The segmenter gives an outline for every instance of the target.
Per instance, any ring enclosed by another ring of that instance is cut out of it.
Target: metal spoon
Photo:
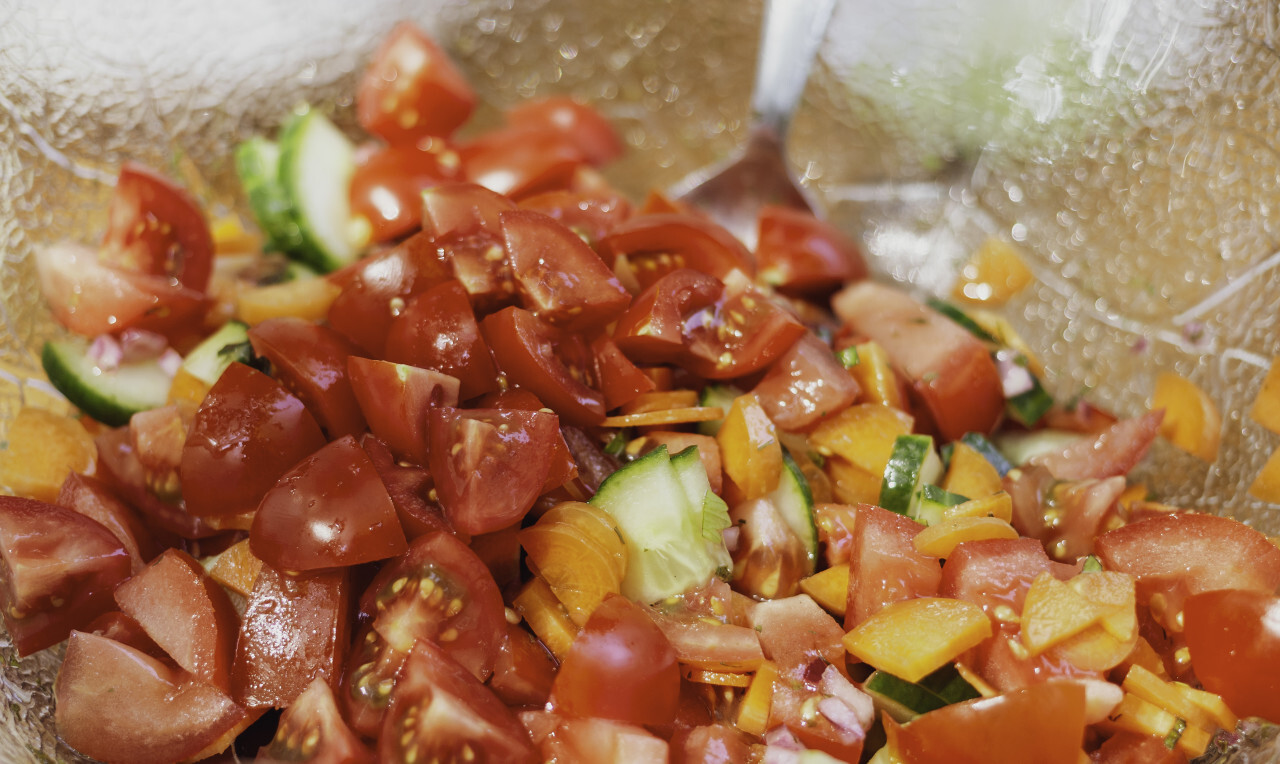
[[[756,244],[758,211],[768,203],[814,210],[810,197],[798,185],[784,155],[785,140],[791,117],[800,99],[836,0],[766,0],[751,106],[751,124],[747,143],[740,154],[691,173],[671,188],[674,196],[706,211],[752,250]]]

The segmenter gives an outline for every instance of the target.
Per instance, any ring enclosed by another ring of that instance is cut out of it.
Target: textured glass
[[[1158,442],[1146,467],[1148,484],[1166,501],[1232,514],[1280,534],[1280,515],[1244,492],[1279,440],[1245,415],[1277,346],[1277,223],[1271,214],[1280,207],[1279,15],[1274,2],[1182,0],[842,0],[791,134],[791,158],[838,223],[865,241],[878,273],[945,295],[960,263],[989,235],[1018,243],[1038,280],[1005,310],[1050,368],[1052,388],[1065,397],[1088,388],[1093,399],[1126,415],[1143,410],[1157,369],[1175,369],[1208,390],[1224,412],[1222,452],[1211,466]],[[633,195],[673,183],[690,170],[727,156],[743,137],[760,8],[743,0],[459,0],[445,1],[115,0],[109,3],[0,0],[0,429],[22,401],[57,406],[39,372],[38,348],[58,332],[38,298],[31,252],[68,236],[92,243],[102,233],[111,182],[121,161],[133,158],[172,172],[219,209],[241,209],[228,151],[240,137],[271,129],[300,99],[325,104],[349,127],[353,80],[373,44],[400,18],[413,18],[446,44],[487,103],[477,123],[494,124],[498,108],[535,95],[570,93],[600,104],[633,149],[608,175]],[[75,760],[56,743],[49,700],[54,654],[19,661],[0,644],[5,691],[0,761]]]

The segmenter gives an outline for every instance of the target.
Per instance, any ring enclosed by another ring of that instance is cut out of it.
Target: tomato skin
[[[198,562],[181,550],[169,549],[142,571],[117,587],[114,594],[117,605],[140,625],[151,639],[167,653],[182,669],[225,692],[229,689],[231,665],[239,618],[225,590],[210,578]]]
[[[176,663],[149,637],[138,622],[121,611],[110,611],[93,620],[83,631],[115,641],[133,648],[170,667],[176,667]]]
[[[586,369],[580,368],[577,376],[555,350],[563,335],[528,311],[511,306],[488,316],[481,323],[481,330],[501,371],[517,384],[533,393],[569,424],[586,427],[597,426],[605,417],[604,395],[579,380]]]
[[[457,406],[460,386],[456,377],[439,372],[414,366],[351,356],[348,360],[348,374],[354,392],[371,431],[382,439],[398,458],[424,465],[427,461],[427,411],[433,406]]]
[[[630,203],[622,196],[607,194],[593,194],[564,190],[557,190],[526,197],[520,200],[519,207],[540,212],[558,221],[572,230],[593,247],[617,225],[629,218],[631,211]]]
[[[563,133],[581,150],[587,161],[596,166],[604,165],[622,155],[623,147],[619,137],[607,119],[591,106],[579,103],[566,96],[552,96],[545,98],[522,102],[506,111],[506,119],[509,124],[523,128],[536,127],[549,128]]]
[[[866,279],[868,271],[859,247],[836,227],[815,217],[812,213],[782,206],[768,205],[761,209],[756,254],[760,278],[783,293],[793,295],[824,295],[849,282]]]
[[[503,702],[511,706],[521,705],[544,706],[550,694],[556,670],[555,660],[541,643],[523,627],[517,624],[507,624],[505,638],[499,650],[492,677],[487,684]]]
[[[191,195],[154,170],[135,162],[125,162],[121,168],[108,212],[109,224],[98,257],[102,265],[154,276],[172,277],[183,286],[197,292],[206,292],[212,270],[214,246],[209,227],[199,206]]]
[[[853,541],[850,552],[850,578],[844,627],[847,631],[892,603],[917,597],[935,595],[942,575],[937,559],[922,554],[915,549],[913,538],[924,527],[907,517],[873,505],[859,504],[857,510]]]
[[[134,648],[85,632],[72,632],[54,688],[56,721],[60,738],[78,752],[109,764],[167,764],[192,757],[243,722],[247,713],[215,687],[169,667]]]
[[[1005,478],[1004,485],[1013,502],[1013,524],[1022,536],[1039,539],[1058,561],[1074,561],[1093,552],[1094,541],[1125,487],[1125,480],[1120,475],[1102,480],[1063,481],[1055,479],[1044,467],[1028,466]]]
[[[367,434],[361,438],[360,443],[383,482],[395,508],[406,537],[410,541],[419,536],[438,530],[453,532],[453,528],[448,522],[438,504],[426,499],[433,485],[431,475],[422,467],[398,462],[385,443],[372,434]]]
[[[393,241],[420,228],[422,212],[421,192],[427,188],[459,178],[459,157],[442,139],[425,138],[415,142],[378,147],[360,159],[351,180],[349,194],[352,213],[366,219],[371,225],[371,242]]]
[[[593,341],[591,346],[595,359],[595,371],[604,400],[606,409],[611,410],[630,402],[642,394],[654,390],[656,386],[655,382],[631,361],[608,335],[601,335]]]
[[[412,23],[406,21],[399,24],[386,38],[369,63],[358,85],[356,96],[357,118],[364,129],[394,144],[411,143],[425,136],[447,136],[468,119],[476,104],[475,93],[444,50]]]
[[[513,410],[436,408],[431,411],[428,428],[430,441],[429,468],[447,518],[454,527],[470,534],[495,531],[518,522],[529,510],[540,493],[550,471],[552,451],[559,438],[558,419],[554,414]]]
[[[1126,475],[1144,456],[1158,434],[1163,417],[1163,410],[1156,410],[1134,418],[1117,421],[1102,431],[1092,440],[1085,438],[1066,447],[1062,452],[1049,454],[1034,458],[1031,463],[1044,466],[1059,480],[1103,479]]]
[[[373,464],[354,438],[348,435],[326,445],[294,466],[265,494],[258,507],[250,532],[250,545],[254,555],[279,570],[302,571],[353,565],[390,558],[404,552],[407,545],[394,505]]]
[[[680,676],[675,650],[662,632],[640,606],[619,595],[609,595],[594,611],[574,642],[553,683],[551,705],[571,716],[599,717],[639,725],[669,726],[675,719],[680,693]]]
[[[516,206],[510,198],[473,183],[450,183],[431,188],[423,193],[423,231],[431,236],[454,276],[462,285],[478,311],[489,312],[511,303],[515,295],[515,282],[504,254],[499,214]]]
[[[686,267],[720,280],[734,270],[739,270],[752,277],[755,273],[754,261],[744,246],[727,230],[708,219],[694,214],[668,213],[635,216],[617,226],[601,240],[600,247],[608,262],[617,257],[627,257],[632,260],[643,287],[647,287],[671,271]],[[662,260],[661,255],[669,255],[668,260]],[[646,260],[643,265],[638,264],[639,260]]]
[[[1033,580],[1042,572],[1052,572],[1065,581],[1074,571],[1071,567],[1053,563],[1048,557],[1043,547],[1032,538],[994,539],[966,542],[959,544],[943,566],[937,595],[967,601],[980,605],[990,617],[994,608],[1004,604],[1020,614],[1027,593]]]
[[[111,591],[130,574],[130,558],[120,542],[105,528],[89,518],[65,508],[32,499],[0,495],[0,554],[3,564],[3,585],[0,589],[0,607],[7,630],[21,657],[64,641],[73,629],[80,628],[114,607]]]
[[[618,346],[629,358],[642,363],[664,363],[674,361],[682,357],[685,345],[684,324],[688,317],[715,304],[723,292],[723,284],[713,277],[691,269],[678,269],[656,281],[637,297],[616,324],[613,337]]]
[[[320,681],[331,687],[337,684],[346,657],[352,598],[349,571],[341,570],[302,575],[287,575],[265,564],[254,584],[239,631],[231,677],[232,697],[246,708],[288,707],[314,681]]]
[[[267,320],[249,329],[248,336],[256,354],[266,357],[271,363],[277,379],[306,405],[330,439],[362,433],[367,427],[347,375],[347,358],[356,352],[355,346],[334,330],[300,318],[282,317]]]
[[[762,380],[752,391],[772,421],[781,429],[791,431],[804,430],[827,416],[836,414],[853,403],[861,391],[859,384],[835,356],[830,347],[811,332],[807,332],[772,364]]]
[[[532,210],[513,210],[500,214],[506,253],[514,274],[523,306],[541,319],[568,330],[578,331],[611,323],[625,311],[631,300],[630,295],[596,253],[571,230],[543,214]]]
[[[1177,750],[1168,748],[1160,737],[1153,735],[1142,735],[1122,729],[1104,742],[1090,759],[1097,764],[1186,764],[1188,758]]]
[[[1187,598],[1184,611],[1185,635],[1196,674],[1207,690],[1221,695],[1233,712],[1242,717],[1257,716],[1273,721],[1280,719],[1280,599],[1272,593],[1234,589],[1201,592]]]
[[[139,513],[148,526],[155,541],[162,546],[178,545],[184,540],[207,538],[220,532],[210,522],[189,513],[183,500],[174,501],[163,499],[154,494],[148,483],[148,476],[136,453],[130,428],[127,426],[104,431],[95,438],[99,456],[98,463],[99,473],[106,484]]]
[[[244,364],[233,363],[222,374],[196,412],[183,453],[180,474],[189,513],[198,517],[238,514],[255,510],[260,500],[282,475],[299,461],[324,446],[325,440],[315,420],[303,404],[276,381]]]
[[[331,327],[346,337],[362,350],[375,357],[383,357],[387,334],[395,317],[409,298],[451,278],[452,271],[439,252],[432,237],[423,232],[412,236],[388,252],[356,262],[341,292],[331,305],[328,314],[328,321]]]
[[[994,761],[1010,764],[1076,764],[1085,730],[1085,690],[1077,683],[1057,682],[1042,684],[996,697],[952,704],[919,717],[903,727],[886,716],[884,721],[889,742],[906,764],[931,764],[945,762],[981,764]]]
[[[366,623],[355,632],[346,667],[343,672],[338,693],[344,716],[353,730],[365,738],[376,738],[380,733],[397,676],[409,652],[397,650],[386,642],[370,623]]]
[[[548,191],[568,188],[578,168],[587,161],[582,149],[572,138],[553,128],[538,126],[512,126],[487,132],[459,147],[464,173],[467,180],[514,199]]]
[[[387,336],[385,353],[388,360],[438,371],[459,379],[459,398],[466,400],[498,389],[497,372],[490,350],[482,336],[466,292],[459,282],[451,280],[437,285],[414,297],[392,322]]]
[[[541,493],[545,494],[578,477],[578,467],[575,454],[571,452],[562,428],[560,435],[552,439],[555,443],[550,446],[550,465],[547,477],[543,485]],[[507,390],[486,396],[475,403],[473,408],[492,408],[505,411],[518,411],[541,412],[546,407],[538,397],[527,390],[519,388],[511,388]]]
[[[911,383],[913,392],[922,401],[945,441],[955,440],[970,432],[990,433],[1002,417],[1004,399],[999,373],[985,346],[965,329],[896,288],[863,281],[845,288],[833,298],[832,306],[837,316],[854,331],[876,342],[886,350],[894,364]]]
[[[446,652],[428,639],[415,644],[398,678],[380,736],[379,753],[381,761],[408,761],[421,756],[426,760],[467,761],[466,753],[469,749],[476,760],[493,763],[530,764],[536,760],[532,742],[513,714],[498,698]],[[413,759],[408,756],[408,751],[417,751]]]
[[[150,532],[133,509],[118,498],[107,484],[97,478],[72,472],[64,482],[55,503],[73,510],[101,524],[117,538],[129,555],[131,563],[130,573],[138,573],[157,553],[158,549]]]
[[[289,763],[322,764],[374,764],[373,753],[364,746],[343,720],[338,710],[332,689],[324,680],[317,678],[290,704],[281,717],[274,737],[270,744],[259,750],[255,760],[261,764]]]

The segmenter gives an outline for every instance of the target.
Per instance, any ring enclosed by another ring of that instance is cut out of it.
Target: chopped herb
[[[617,431],[611,440],[604,446],[604,452],[612,456],[619,456],[623,451],[627,442],[626,429],[622,429]]]
[[[1096,556],[1091,554],[1086,557],[1083,566],[1083,573],[1103,572],[1103,567],[1100,561]]]
[[[1187,727],[1187,722],[1181,718],[1177,718],[1174,725],[1165,737],[1164,742],[1165,747],[1171,750],[1175,749],[1182,735]]]
[[[807,456],[817,467],[821,468],[825,467],[826,457],[814,449],[807,452]]]
[[[849,346],[840,351],[837,355],[838,359],[845,368],[852,368],[856,366],[860,363],[859,355],[856,346]]]

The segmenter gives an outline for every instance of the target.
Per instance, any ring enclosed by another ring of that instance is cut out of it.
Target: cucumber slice
[[[863,689],[871,694],[877,706],[889,712],[895,720],[904,723],[917,716],[957,702],[961,702],[979,697],[979,693],[960,676],[953,666],[946,665],[915,684],[883,671],[874,671],[864,684]]]
[[[83,412],[98,421],[113,427],[127,424],[133,414],[165,405],[172,380],[156,360],[122,364],[115,370],[103,371],[88,357],[88,347],[85,343],[66,341],[48,341],[43,347],[41,359],[44,370],[54,387]]]
[[[1044,429],[1031,432],[1022,432],[1006,433],[997,437],[996,446],[1013,465],[1023,465],[1036,456],[1060,451],[1085,437],[1079,433],[1052,429]]]
[[[627,571],[622,583],[622,594],[635,601],[650,604],[704,584],[716,574],[722,563],[718,555],[713,555],[702,533],[702,504],[695,506],[689,499],[688,489],[663,445],[618,470],[605,479],[590,503],[608,512],[616,521],[628,551]]]
[[[705,386],[700,395],[699,405],[705,407],[720,407],[726,414],[735,399],[743,394],[740,390],[732,386],[715,384]],[[696,428],[700,434],[714,437],[718,432],[723,422],[723,419],[699,422]]]
[[[301,237],[295,255],[321,272],[333,271],[354,261],[359,255],[358,247],[351,239],[351,215],[349,201],[349,186],[355,168],[354,145],[323,115],[312,108],[294,115],[285,125],[280,136],[279,178],[281,186],[289,202],[292,217]]]
[[[1012,419],[1027,427],[1034,427],[1052,407],[1054,403],[1052,396],[1045,390],[1041,382],[1035,375],[1029,373],[1032,381],[1030,389],[1006,399],[1006,411]]]
[[[947,491],[941,487],[931,484],[926,484],[920,489],[908,513],[912,518],[926,525],[934,525],[940,522],[946,509],[967,501],[967,497]]]
[[[289,253],[297,251],[302,247],[302,235],[293,217],[289,198],[280,182],[280,150],[278,144],[263,137],[254,137],[240,144],[235,151],[235,167],[252,212],[267,238],[266,249]]]
[[[788,526],[805,545],[808,559],[808,568],[806,575],[812,574],[816,569],[819,541],[814,516],[814,501],[807,480],[793,458],[784,449],[783,454],[784,468],[781,474],[778,486],[768,497]]]
[[[932,436],[909,434],[897,437],[890,457],[884,471],[879,502],[880,506],[900,514],[909,515],[921,486],[936,482],[942,473],[941,461],[934,450]]]
[[[728,580],[732,569],[732,559],[724,543],[721,531],[731,526],[727,504],[711,490],[709,480],[696,446],[691,446],[671,457],[671,465],[676,470],[691,506],[697,510],[699,519],[698,526],[710,554],[717,564],[717,575]]]
[[[959,308],[938,298],[931,298],[927,300],[928,306],[947,317],[983,342],[994,344],[1000,344],[996,337],[984,329],[972,318]]]
[[[234,320],[228,322],[189,352],[182,364],[183,369],[209,385],[213,385],[229,365],[236,361],[247,362],[250,357],[247,332],[248,325]]]
[[[997,471],[1002,478],[1006,475],[1013,466],[1005,456],[986,436],[976,432],[968,432],[960,439],[981,454]]]

